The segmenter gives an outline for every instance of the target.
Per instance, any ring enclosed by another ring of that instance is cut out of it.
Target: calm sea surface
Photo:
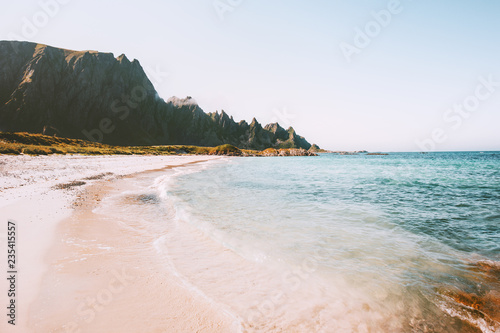
[[[500,152],[455,153],[392,153],[387,156],[345,156],[326,154],[316,157],[260,158],[234,158],[176,169],[166,173],[136,181],[135,193],[143,199],[141,214],[145,224],[163,225],[154,245],[167,266],[177,274],[187,286],[224,309],[234,320],[235,331],[286,332],[500,332]]]

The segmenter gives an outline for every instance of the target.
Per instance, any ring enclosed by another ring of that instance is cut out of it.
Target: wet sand
[[[141,172],[175,167],[205,161],[211,157],[101,157],[95,158],[81,157],[19,158],[3,156],[1,162],[3,178],[1,211],[2,218],[17,220],[19,233],[19,272],[16,327],[16,332],[227,332],[233,330],[231,318],[218,308],[188,290],[156,260],[149,245],[153,236],[145,234],[142,238],[133,237],[112,217],[92,212],[106,194],[118,184],[125,183],[119,179]],[[13,328],[2,321],[0,331],[6,331]],[[2,243],[7,238],[2,229]]]

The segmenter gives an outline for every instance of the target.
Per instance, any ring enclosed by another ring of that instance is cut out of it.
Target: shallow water
[[[500,332],[500,153],[480,153],[395,153],[388,156],[353,156],[323,155],[319,157],[269,158],[235,158],[154,173],[135,178],[131,190],[107,199],[108,207],[120,205],[122,215],[142,222],[138,232],[156,235],[152,243],[167,269],[174,271],[186,286],[223,309],[235,322],[235,331],[290,332]]]

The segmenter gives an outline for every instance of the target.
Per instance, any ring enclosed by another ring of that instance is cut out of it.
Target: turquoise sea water
[[[500,332],[500,152],[462,153],[392,153],[387,156],[347,156],[324,154],[318,157],[234,158],[179,169],[169,174],[156,175],[153,184],[143,181],[141,193],[158,199],[164,215],[158,220],[158,208],[147,208],[156,215],[155,223],[164,223],[165,228],[155,244],[160,254],[166,257],[169,266],[188,286],[216,304],[222,306],[235,321],[235,331],[284,332]]]

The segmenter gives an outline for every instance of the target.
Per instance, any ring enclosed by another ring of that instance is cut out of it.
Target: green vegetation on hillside
[[[182,145],[160,146],[115,146],[82,140],[55,137],[38,134],[22,133],[14,133],[0,132],[0,154],[7,154],[18,155],[22,154],[33,155],[68,154],[97,155],[177,155],[181,154],[200,155],[217,155],[240,156],[261,156],[261,152],[254,150],[243,150],[231,145],[223,145],[216,147],[203,147]]]
[[[209,154],[212,155],[219,155],[236,156],[240,156],[242,155],[242,151],[238,148],[234,146],[229,144],[225,144],[225,145],[218,146],[214,148],[210,149]]]

